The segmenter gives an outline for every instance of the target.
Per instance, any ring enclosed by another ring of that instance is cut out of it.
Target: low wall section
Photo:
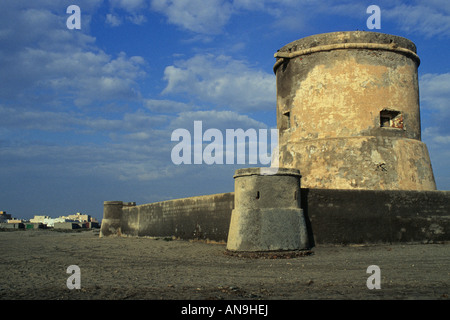
[[[355,190],[301,189],[301,204],[311,236],[310,243],[314,244],[337,243],[422,242],[450,241],[450,191],[379,191]],[[120,218],[115,220],[120,224],[113,228],[107,223],[102,223],[102,234],[107,235],[169,237],[176,237],[182,239],[195,239],[226,242],[234,201],[234,192],[173,200],[134,206],[123,206]],[[108,218],[105,211],[104,218]]]
[[[138,236],[147,236],[164,237],[173,236],[182,239],[207,239],[217,241],[226,241],[228,233],[228,229],[234,202],[234,193],[217,194],[201,196],[160,202],[135,206],[123,207],[121,223],[121,233],[125,235]]]

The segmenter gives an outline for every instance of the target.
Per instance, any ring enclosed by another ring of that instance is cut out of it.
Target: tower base
[[[265,209],[245,209],[233,210],[232,213],[227,244],[227,250],[232,251],[258,252],[263,251],[277,251],[300,250],[309,249],[309,244],[306,225],[302,209],[286,208],[279,209],[273,208]]]
[[[388,190],[408,190],[427,191],[436,190],[436,186],[427,147],[423,142],[413,139],[402,139],[391,137],[364,136],[358,137],[315,139],[293,142],[283,145],[280,149],[280,166],[299,169],[302,173],[302,187],[307,188],[330,189]]]

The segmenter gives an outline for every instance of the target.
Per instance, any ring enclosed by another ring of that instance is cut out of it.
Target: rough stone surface
[[[234,176],[235,182],[235,204],[234,208],[258,209],[267,208],[300,208],[300,172],[296,169],[291,169],[279,168],[276,174],[268,175],[259,174],[259,168],[249,168],[247,169],[241,169],[237,170]]]
[[[302,189],[302,207],[316,244],[335,243],[366,243],[437,242],[450,240],[450,191],[414,191],[392,190],[388,191],[380,190],[338,190],[316,189]]]
[[[100,237],[107,236],[121,236],[121,231],[120,227],[123,220],[123,201],[104,201],[104,209],[102,222],[101,226]]]
[[[236,209],[232,211],[229,233],[227,241],[227,250],[236,251],[275,251],[298,250],[309,249],[307,231],[302,209],[284,208],[268,208],[266,209]]]
[[[275,70],[277,81],[277,124],[279,131],[279,166],[299,169],[302,173],[302,186],[309,188],[392,190],[435,190],[436,186],[427,149],[421,141],[419,95],[417,68],[419,61],[411,56],[397,50],[403,49],[415,53],[415,44],[404,38],[380,33],[356,31],[321,34],[298,40],[282,48],[279,52],[287,52],[326,45],[356,43],[361,44],[381,44],[390,45],[389,49],[341,49],[325,50],[284,59]]]
[[[122,206],[121,212],[116,212],[120,205],[113,206],[112,210],[108,201],[104,204],[104,216],[101,227],[101,236],[113,235],[122,236],[141,236],[164,237],[173,237],[185,239],[198,239],[225,242],[227,238],[229,224],[231,212],[234,206],[234,193],[226,193],[171,200],[141,205]],[[111,216],[116,217],[112,220]]]
[[[264,251],[309,249],[307,230],[303,213],[300,207],[300,171],[293,169],[280,168],[276,174],[266,175],[260,173],[260,168],[238,169],[234,176],[235,181],[234,204],[227,241],[227,249],[233,251]]]

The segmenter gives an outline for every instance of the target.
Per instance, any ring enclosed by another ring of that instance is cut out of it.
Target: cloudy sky
[[[450,191],[450,62],[448,58],[450,43],[450,2],[446,0],[412,1],[215,0],[86,0],[81,1],[27,0],[0,0],[0,208],[18,218],[32,218],[35,214],[54,216],[83,212],[102,219],[103,201],[116,200],[135,201],[139,204],[183,197],[233,191],[235,169],[250,165],[175,165],[171,160],[171,150],[177,143],[171,141],[171,133],[177,128],[185,128],[192,132],[194,120],[203,120],[203,129],[214,128],[221,130],[242,128],[268,129],[276,127],[275,107],[276,99],[275,79],[272,68],[275,61],[273,54],[285,44],[306,36],[324,32],[366,30],[367,6],[374,4],[381,8],[381,29],[376,31],[407,37],[417,45],[421,63],[419,70],[422,125],[422,139],[428,146],[438,188]],[[66,23],[70,15],[66,11],[69,5],[77,5],[81,10],[81,29],[68,29]]]

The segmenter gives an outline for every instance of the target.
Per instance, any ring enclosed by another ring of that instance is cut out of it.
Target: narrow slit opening
[[[282,124],[282,128],[280,129],[284,130],[289,129],[291,127],[290,124],[290,113],[289,111],[284,113],[283,114],[282,120],[283,118]]]

